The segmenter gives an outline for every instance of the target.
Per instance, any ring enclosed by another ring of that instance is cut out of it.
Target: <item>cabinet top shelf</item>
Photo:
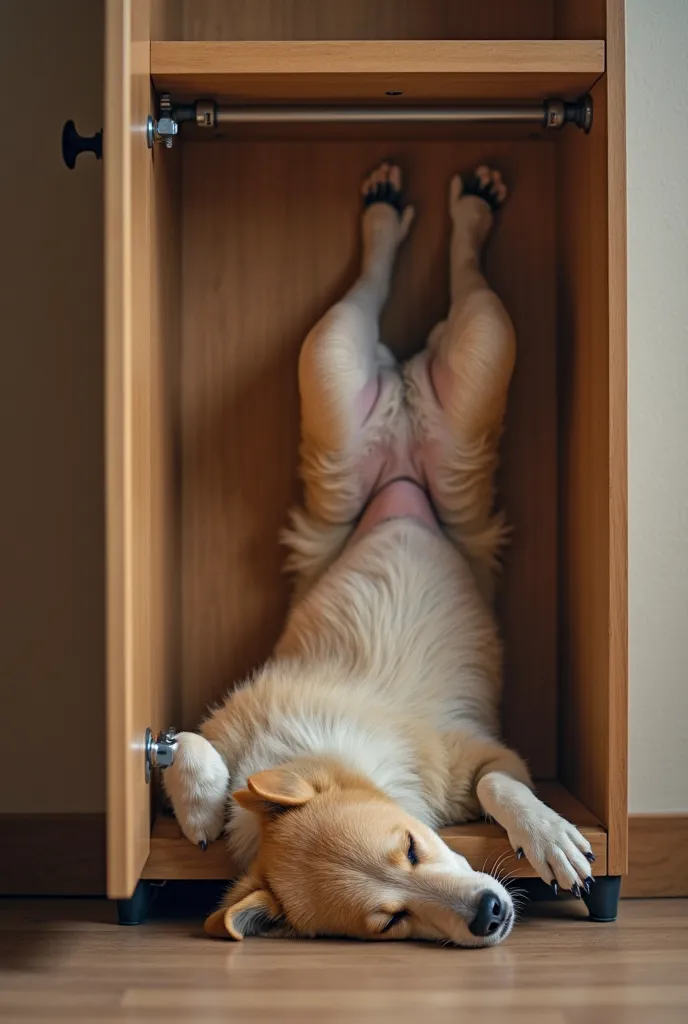
[[[244,102],[345,101],[375,102],[391,92],[396,102],[516,99],[574,98],[588,89],[605,68],[604,40],[465,41],[427,40],[419,41],[364,41],[152,42],[151,47],[151,72],[157,92],[171,92],[177,101],[206,97]]]

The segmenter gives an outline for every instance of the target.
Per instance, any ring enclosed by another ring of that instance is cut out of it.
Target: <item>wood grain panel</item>
[[[188,40],[353,39],[527,39],[550,38],[553,34],[554,0],[494,0],[489,4],[478,4],[469,0],[390,0],[298,0],[183,0],[183,38]],[[155,37],[171,39],[173,35]]]
[[[171,92],[177,101],[210,95],[217,99],[245,102],[332,101],[384,101],[387,90],[403,92],[403,99],[395,98],[394,103],[423,100],[544,99],[553,95],[574,98],[586,90],[604,70],[604,44],[601,40],[471,41],[366,41],[330,42],[153,42],[150,63],[156,90]]]
[[[606,75],[608,111],[607,118],[608,146],[608,230],[609,260],[607,281],[609,306],[609,509],[610,548],[609,557],[610,628],[609,641],[609,747],[610,779],[606,822],[609,834],[610,871],[621,874],[627,869],[628,767],[628,540],[627,429],[627,296],[626,173],[624,0],[607,0],[607,36],[610,60]]]
[[[595,121],[590,137],[568,132],[558,151],[560,271],[559,279],[562,413],[562,686],[562,780],[602,820],[609,830],[610,873],[623,874],[626,865],[627,779],[627,600],[625,187],[623,4],[610,0],[607,4],[607,73],[594,89]],[[592,11],[588,14],[596,29],[597,22]]]
[[[279,141],[370,141],[387,144],[398,144],[400,140],[413,141],[449,141],[455,146],[482,141],[490,144],[495,140],[502,142],[521,140],[556,142],[559,134],[538,125],[523,123],[458,122],[446,123],[425,121],[413,122],[395,122],[387,120],[379,122],[359,123],[310,122],[260,123],[256,121],[232,124],[222,124],[210,131],[187,121],[181,129],[184,145],[191,142],[214,144],[222,138],[233,142],[250,140]]]
[[[554,9],[554,36],[558,38],[605,38],[607,33],[607,0],[555,0]]]
[[[108,891],[114,896],[130,896],[150,848],[148,794],[143,778],[141,749],[137,750],[149,721],[149,618],[151,573],[147,543],[150,511],[148,460],[150,437],[146,412],[150,345],[150,160],[142,130],[134,138],[134,128],[145,125],[149,101],[148,6],[139,4],[136,19],[128,0],[108,0],[106,8],[106,63],[105,130],[108,143],[105,162],[106,388],[108,617],[108,793]],[[134,388],[134,365],[142,387]],[[131,521],[136,507],[137,525]]]
[[[4,967],[0,1000],[0,1013],[7,1024],[144,1024],[163,1020],[179,1024],[414,1024],[425,1019],[435,1024],[604,1024],[685,1024],[688,995],[688,903],[684,901],[625,901],[615,925],[590,925],[584,906],[570,898],[528,904],[506,943],[497,949],[473,952],[418,942],[359,942],[339,939],[301,940],[250,939],[240,944],[205,939],[201,924],[206,913],[216,907],[217,887],[202,884],[165,886],[154,905],[153,918],[140,928],[113,927],[114,909],[103,901],[3,901],[0,905],[0,958]]]
[[[635,815],[628,817],[628,873],[622,884],[622,897],[688,897],[688,814],[663,814]]]
[[[151,9],[150,22],[150,40],[165,39],[176,39],[183,38],[183,0],[150,0]]]
[[[173,630],[171,603],[174,592],[171,517],[174,506],[171,474],[170,381],[168,375],[168,349],[174,349],[174,291],[167,293],[168,282],[174,285],[174,241],[169,229],[173,216],[172,193],[166,184],[173,165],[167,163],[155,185],[152,154],[146,146],[145,123],[151,108],[149,53],[149,3],[107,0],[107,28],[105,129],[108,142],[105,154],[106,370],[108,632],[108,893],[116,897],[130,896],[148,854],[150,831],[150,791],[144,776],[144,740],[146,728],[162,726],[171,695],[169,635]]]
[[[153,879],[227,879],[235,877],[236,873],[223,840],[212,843],[204,853],[185,838],[173,817],[159,816],[155,822],[151,842],[151,852],[143,872],[143,877]],[[498,861],[505,872],[517,877],[534,877],[534,873],[527,861],[515,859],[504,830],[497,825],[479,821],[440,830],[441,837],[452,849],[466,857],[475,870],[490,870]],[[592,845],[596,858],[595,873],[601,875],[607,872],[607,839],[605,831],[597,819],[565,790],[554,782],[540,785],[539,792],[543,800],[577,825]]]
[[[386,155],[401,160],[418,213],[411,238],[401,253],[392,299],[383,319],[383,335],[401,357],[415,352],[447,307],[447,241],[446,190],[452,173],[489,159],[502,168],[514,194],[500,215],[487,256],[487,272],[515,320],[520,348],[505,437],[504,499],[514,531],[501,607],[507,647],[505,733],[529,759],[539,777],[554,777],[556,764],[556,362],[553,147],[548,144],[413,142],[187,144],[184,154],[184,218],[182,422],[183,456],[183,724],[194,728],[207,705],[266,658],[282,627],[288,598],[276,536],[298,491],[295,472],[298,437],[296,366],[300,343],[310,327],[355,278],[358,254],[359,180]]]
[[[150,405],[151,429],[151,466],[155,484],[151,492],[151,535],[150,540],[153,598],[150,611],[153,637],[151,677],[160,682],[151,689],[150,727],[156,731],[176,723],[181,709],[180,689],[181,671],[180,617],[181,609],[179,474],[179,426],[181,335],[181,153],[179,149],[168,151],[156,146],[153,153],[150,218],[152,246],[151,273],[151,382]]]

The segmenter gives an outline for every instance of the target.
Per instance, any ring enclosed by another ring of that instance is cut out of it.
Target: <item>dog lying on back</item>
[[[178,820],[187,839],[204,847],[226,828],[233,859],[244,873],[206,924],[209,934],[236,939],[258,934],[450,941],[461,946],[495,945],[508,936],[516,915],[508,889],[449,849],[434,829],[489,814],[506,829],[510,843],[554,889],[589,890],[592,853],[586,838],[534,795],[526,764],[499,741],[498,716],[503,658],[491,604],[505,524],[493,508],[498,443],[515,356],[515,339],[510,319],[480,272],[479,254],[507,191],[498,172],[482,166],[467,184],[458,176],[450,183],[451,305],[449,316],[432,331],[425,349],[402,367],[379,341],[378,323],[389,289],[396,253],[411,225],[414,209],[402,206],[400,169],[384,164],[363,184],[363,266],[356,284],[316,325],[303,343],[299,365],[302,418],[301,470],[306,506],[294,512],[287,538],[296,586],[292,610],[271,660],[209,716],[198,734],[181,733],[175,762],[163,776]]]

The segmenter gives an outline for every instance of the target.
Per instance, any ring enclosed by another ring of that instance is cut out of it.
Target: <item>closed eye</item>
[[[398,923],[405,918],[409,916],[409,912],[406,910],[400,910],[391,916],[385,926],[381,930],[381,935],[389,931]]]
[[[415,841],[412,835],[410,833],[408,836],[408,841],[407,856],[410,863],[414,866],[418,864],[418,858]]]

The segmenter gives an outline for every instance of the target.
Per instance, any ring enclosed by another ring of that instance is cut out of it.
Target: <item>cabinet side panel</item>
[[[624,0],[607,0],[607,38],[608,158],[609,296],[610,378],[609,383],[610,459],[609,518],[611,539],[609,572],[610,580],[610,738],[609,757],[613,771],[608,800],[608,822],[609,834],[608,873],[618,873],[627,871],[628,843],[628,532],[627,447],[627,261],[625,68]]]
[[[169,215],[174,214],[172,166],[154,175],[154,162],[169,154],[153,153],[146,146],[145,122],[151,109],[149,5],[137,0],[108,0],[106,30],[105,188],[106,346],[106,403],[108,634],[108,893],[114,897],[130,897],[149,853],[151,792],[144,774],[144,743],[146,727],[161,728],[168,723],[172,648],[168,639],[174,631],[174,571],[172,445],[171,419],[173,367],[168,361],[168,338],[173,355],[176,294],[174,233]]]
[[[561,766],[562,782],[603,821],[609,832],[609,873],[621,873],[626,866],[627,790],[627,594],[625,188],[624,67],[622,4],[610,1],[607,17],[607,72],[594,89],[595,117],[592,134],[567,133],[559,150],[559,228],[560,250],[559,309],[561,357],[561,478],[562,532],[561,557]]]
[[[153,638],[151,676],[158,681],[151,694],[151,727],[157,730],[178,723],[180,711],[180,628],[181,606],[180,564],[179,433],[181,301],[181,146],[168,150],[159,146],[154,149],[151,212],[151,470],[158,482],[151,495],[151,537]]]
[[[105,180],[106,431],[107,491],[107,595],[108,877],[108,894],[126,898],[133,890],[149,850],[149,794],[143,776],[143,736],[148,723],[149,652],[148,648],[150,583],[149,551],[139,543],[148,537],[150,514],[147,460],[149,434],[145,400],[149,375],[150,317],[150,170],[144,132],[135,132],[145,124],[149,100],[149,26],[147,4],[133,10],[129,0],[108,0],[106,9]]]

